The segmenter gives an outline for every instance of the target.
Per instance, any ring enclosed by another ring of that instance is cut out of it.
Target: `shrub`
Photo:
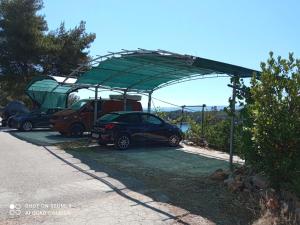
[[[214,149],[226,152],[229,152],[230,125],[230,121],[229,117],[224,119],[217,119],[215,112],[206,113],[204,130],[204,137],[208,144],[208,146]],[[196,122],[195,120],[189,117],[188,120],[190,127],[187,133],[186,137],[197,144],[201,143],[201,123]],[[241,142],[241,130],[242,128],[240,123],[236,127],[236,131],[234,135],[235,155],[236,154],[242,157]]]
[[[280,188],[282,184],[292,184],[297,177],[299,181],[300,171],[300,75],[299,71],[300,67],[300,61],[295,59],[291,53],[289,59],[275,58],[271,52],[267,63],[261,63],[262,72],[259,81],[255,76],[252,80],[251,85],[251,102],[247,105],[248,121],[248,125],[245,129],[244,138],[246,137],[248,146],[245,149],[246,160],[254,166],[267,174],[275,187]],[[296,190],[299,194],[300,190]]]

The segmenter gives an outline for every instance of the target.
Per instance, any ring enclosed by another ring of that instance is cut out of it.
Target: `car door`
[[[167,131],[166,129],[165,122],[163,121],[159,118],[153,115],[147,114],[143,114],[142,117],[142,122],[144,126],[144,134],[145,138],[149,141],[158,142],[166,141],[167,139],[167,134],[166,136]]]
[[[85,110],[81,113],[83,113],[83,117],[85,121],[85,124],[87,131],[90,131],[93,126],[95,121],[94,122],[95,106],[95,101],[93,101],[87,104]],[[102,116],[102,101],[98,100],[97,105],[97,119]]]
[[[89,131],[91,128],[93,124],[93,119],[94,107],[92,103],[90,102],[84,106],[84,107],[80,109],[79,116],[79,121],[77,122],[82,122],[84,125],[87,131]]]
[[[36,114],[36,119],[35,119],[36,121],[35,126],[38,127],[48,127],[50,124],[50,119],[52,115],[52,110],[48,110],[47,112],[42,112],[37,115]]]
[[[141,121],[141,117],[140,114],[136,113],[131,113],[133,114],[126,114],[120,117],[118,120],[122,125],[123,129],[122,132],[128,133],[131,137],[132,141],[137,142],[141,142],[145,141],[144,132],[145,130],[143,125]]]
[[[33,123],[34,127],[42,127],[44,126],[44,122],[42,118],[42,114],[45,114],[45,112],[35,112],[31,114],[30,117],[30,121]]]

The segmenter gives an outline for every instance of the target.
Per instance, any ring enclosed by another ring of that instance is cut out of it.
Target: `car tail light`
[[[106,124],[105,127],[105,129],[113,129],[115,126],[115,124]]]

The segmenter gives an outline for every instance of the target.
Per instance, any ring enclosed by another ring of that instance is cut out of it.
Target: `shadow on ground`
[[[48,129],[39,129],[28,132],[24,132],[16,130],[9,130],[5,132],[8,132],[13,136],[24,141],[37,145],[41,146],[50,145],[54,145],[59,143],[72,142],[86,139],[86,137],[80,138],[65,137],[63,136],[58,132],[52,131]]]
[[[199,215],[219,225],[250,224],[253,220],[253,216],[251,212],[245,208],[241,199],[239,200],[222,185],[212,181],[207,176],[219,168],[228,169],[228,162],[220,160],[205,157],[194,154],[184,152],[179,148],[159,147],[155,146],[141,147],[137,146],[130,150],[124,151],[117,151],[107,147],[83,147],[69,148],[64,145],[63,148],[76,159],[89,166],[90,170],[107,173],[109,177],[113,178],[121,182],[128,188],[134,191],[139,192],[152,198],[156,201],[165,202],[186,210],[193,214]],[[138,183],[142,182],[143,187]]]

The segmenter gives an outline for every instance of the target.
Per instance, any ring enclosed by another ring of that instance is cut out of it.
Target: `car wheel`
[[[116,149],[121,150],[125,150],[129,148],[130,144],[130,139],[128,135],[124,134],[120,135],[119,134],[115,140],[114,145],[114,146]]]
[[[6,120],[2,120],[1,122],[1,126],[4,127],[6,127],[7,123],[7,121]]]
[[[22,124],[21,129],[24,131],[31,131],[33,127],[32,123],[30,121],[26,121]]]
[[[174,147],[178,146],[180,142],[181,138],[179,136],[175,134],[176,135],[171,135],[168,140],[168,142],[169,146]]]
[[[70,133],[72,137],[81,137],[83,136],[84,128],[81,124],[75,124],[73,125],[72,125],[70,130],[72,131]]]

